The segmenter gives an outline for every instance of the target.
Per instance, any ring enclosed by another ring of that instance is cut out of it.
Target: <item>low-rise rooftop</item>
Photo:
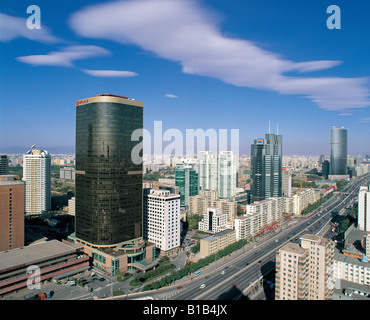
[[[211,241],[215,239],[223,236],[229,233],[235,232],[235,230],[229,229],[225,230],[224,230],[216,234],[211,235],[206,237],[200,240],[208,241]]]
[[[0,271],[20,266],[27,266],[49,258],[54,258],[66,254],[70,254],[76,251],[76,249],[66,244],[56,240],[53,240],[45,242],[31,245],[19,248],[4,251],[0,252]]]
[[[308,250],[303,248],[298,244],[289,242],[290,243],[285,244],[279,251],[283,251],[290,252],[294,254],[302,255]]]

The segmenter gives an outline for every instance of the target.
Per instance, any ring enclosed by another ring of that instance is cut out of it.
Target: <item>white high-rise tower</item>
[[[172,194],[167,190],[159,190],[147,188],[143,192],[143,235],[144,239],[155,244],[163,253],[180,246],[180,237],[181,233],[180,218],[180,194]]]
[[[233,200],[236,193],[236,175],[237,171],[235,157],[232,151],[221,151],[217,154],[207,151],[201,151],[198,155],[198,174],[199,190],[218,190],[220,198],[225,199]]]
[[[358,229],[363,231],[370,232],[370,189],[366,186],[361,186],[359,190],[358,199]]]
[[[236,174],[237,170],[234,155],[232,151],[220,151],[218,158],[218,183],[219,197],[225,199],[234,200],[234,196],[236,195]]]
[[[38,214],[51,209],[51,158],[49,153],[45,150],[32,149],[23,156],[23,177],[22,179],[25,183],[25,210],[26,214]]]
[[[200,151],[198,155],[198,178],[199,188],[203,190],[217,190],[218,178],[218,174],[217,155],[208,151]]]

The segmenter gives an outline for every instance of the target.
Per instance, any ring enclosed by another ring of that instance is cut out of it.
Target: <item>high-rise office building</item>
[[[333,296],[334,282],[333,274],[334,254],[334,242],[329,239],[314,235],[306,234],[300,238],[302,244],[288,243],[279,250],[276,257],[276,279],[275,300],[331,300]]]
[[[189,197],[194,196],[198,194],[198,173],[194,169],[192,165],[189,165],[182,163],[176,165],[175,180],[175,185],[179,187],[179,191],[181,198],[181,207],[189,206]]]
[[[286,170],[286,167],[283,167],[282,170],[282,196],[285,197],[290,197],[292,194],[292,176],[290,172],[291,171]]]
[[[328,160],[324,160],[322,164],[322,175],[325,179],[329,179],[328,178],[330,171],[330,164]]]
[[[218,190],[218,160],[217,155],[209,151],[200,151],[197,158],[198,164],[198,181],[200,190]]]
[[[112,94],[99,94],[92,97],[76,101],[76,163],[75,178],[76,182],[75,201],[75,230],[77,240],[93,246],[113,246],[131,240],[142,239],[143,200],[142,179],[142,162],[136,161],[132,155],[134,148],[139,143],[130,138],[134,131],[143,129],[143,102]]]
[[[47,211],[51,209],[51,155],[45,150],[32,149],[23,156],[23,177],[22,179],[25,183],[25,210],[26,214],[40,214],[44,211]]]
[[[325,160],[325,155],[320,155],[318,161],[318,165],[321,166],[322,166],[322,164]]]
[[[198,172],[199,190],[218,190],[219,196],[222,199],[226,199],[233,200],[236,194],[237,172],[235,157],[232,151],[221,151],[217,154],[207,151],[201,151],[198,155]]]
[[[8,250],[24,246],[24,215],[25,211],[24,200],[24,183],[16,179],[16,177],[11,175],[2,175],[0,178],[0,251]]]
[[[254,140],[254,144],[251,145],[251,202],[267,199],[271,197],[282,197],[282,135],[277,135],[269,133],[265,135],[265,139],[258,139]]]
[[[365,186],[361,186],[359,191],[358,198],[358,229],[366,232],[370,232],[370,191],[369,187]]]
[[[237,170],[235,161],[234,156],[232,151],[220,151],[218,157],[218,175],[219,173],[218,183],[219,197],[222,199],[226,199],[233,200],[236,194]]]
[[[157,248],[164,252],[166,252],[180,246],[180,237],[181,233],[180,222],[180,195],[176,194],[171,194],[169,190],[158,190],[146,188],[143,193],[143,235],[144,239],[155,244]]]
[[[8,174],[9,170],[8,169],[9,160],[7,156],[8,155],[0,155],[0,175],[4,175]]]
[[[347,130],[343,128],[339,128],[333,127],[330,132],[330,176],[343,176],[347,175]]]

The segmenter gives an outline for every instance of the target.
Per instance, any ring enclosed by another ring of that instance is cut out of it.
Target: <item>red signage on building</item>
[[[80,100],[76,101],[76,106],[87,103],[88,101],[88,99],[83,99],[85,100]]]

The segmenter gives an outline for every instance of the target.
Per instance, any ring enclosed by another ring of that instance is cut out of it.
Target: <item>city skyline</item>
[[[148,0],[134,1],[82,1],[78,3],[58,4],[41,1],[37,3],[41,13],[41,29],[27,29],[27,20],[31,15],[25,11],[32,3],[23,0],[15,4],[6,0],[0,10],[0,52],[2,72],[1,76],[0,151],[10,147],[35,145],[44,149],[59,146],[74,148],[75,138],[75,104],[77,100],[105,92],[125,96],[145,102],[144,128],[153,133],[154,121],[162,121],[164,130],[175,128],[184,133],[188,129],[239,129],[240,154],[250,154],[250,146],[256,137],[263,137],[271,124],[271,133],[279,132],[284,138],[283,155],[330,155],[330,130],[333,126],[346,128],[348,132],[348,155],[365,155],[370,153],[370,146],[367,140],[370,131],[369,92],[368,79],[370,72],[368,61],[370,46],[364,39],[369,30],[365,14],[370,11],[370,4],[363,1],[353,4],[338,0],[334,4],[341,8],[342,25],[340,30],[328,30],[326,23],[330,15],[326,11],[331,3],[318,1],[305,5],[298,5],[292,1],[281,3],[260,2],[184,1]]]

